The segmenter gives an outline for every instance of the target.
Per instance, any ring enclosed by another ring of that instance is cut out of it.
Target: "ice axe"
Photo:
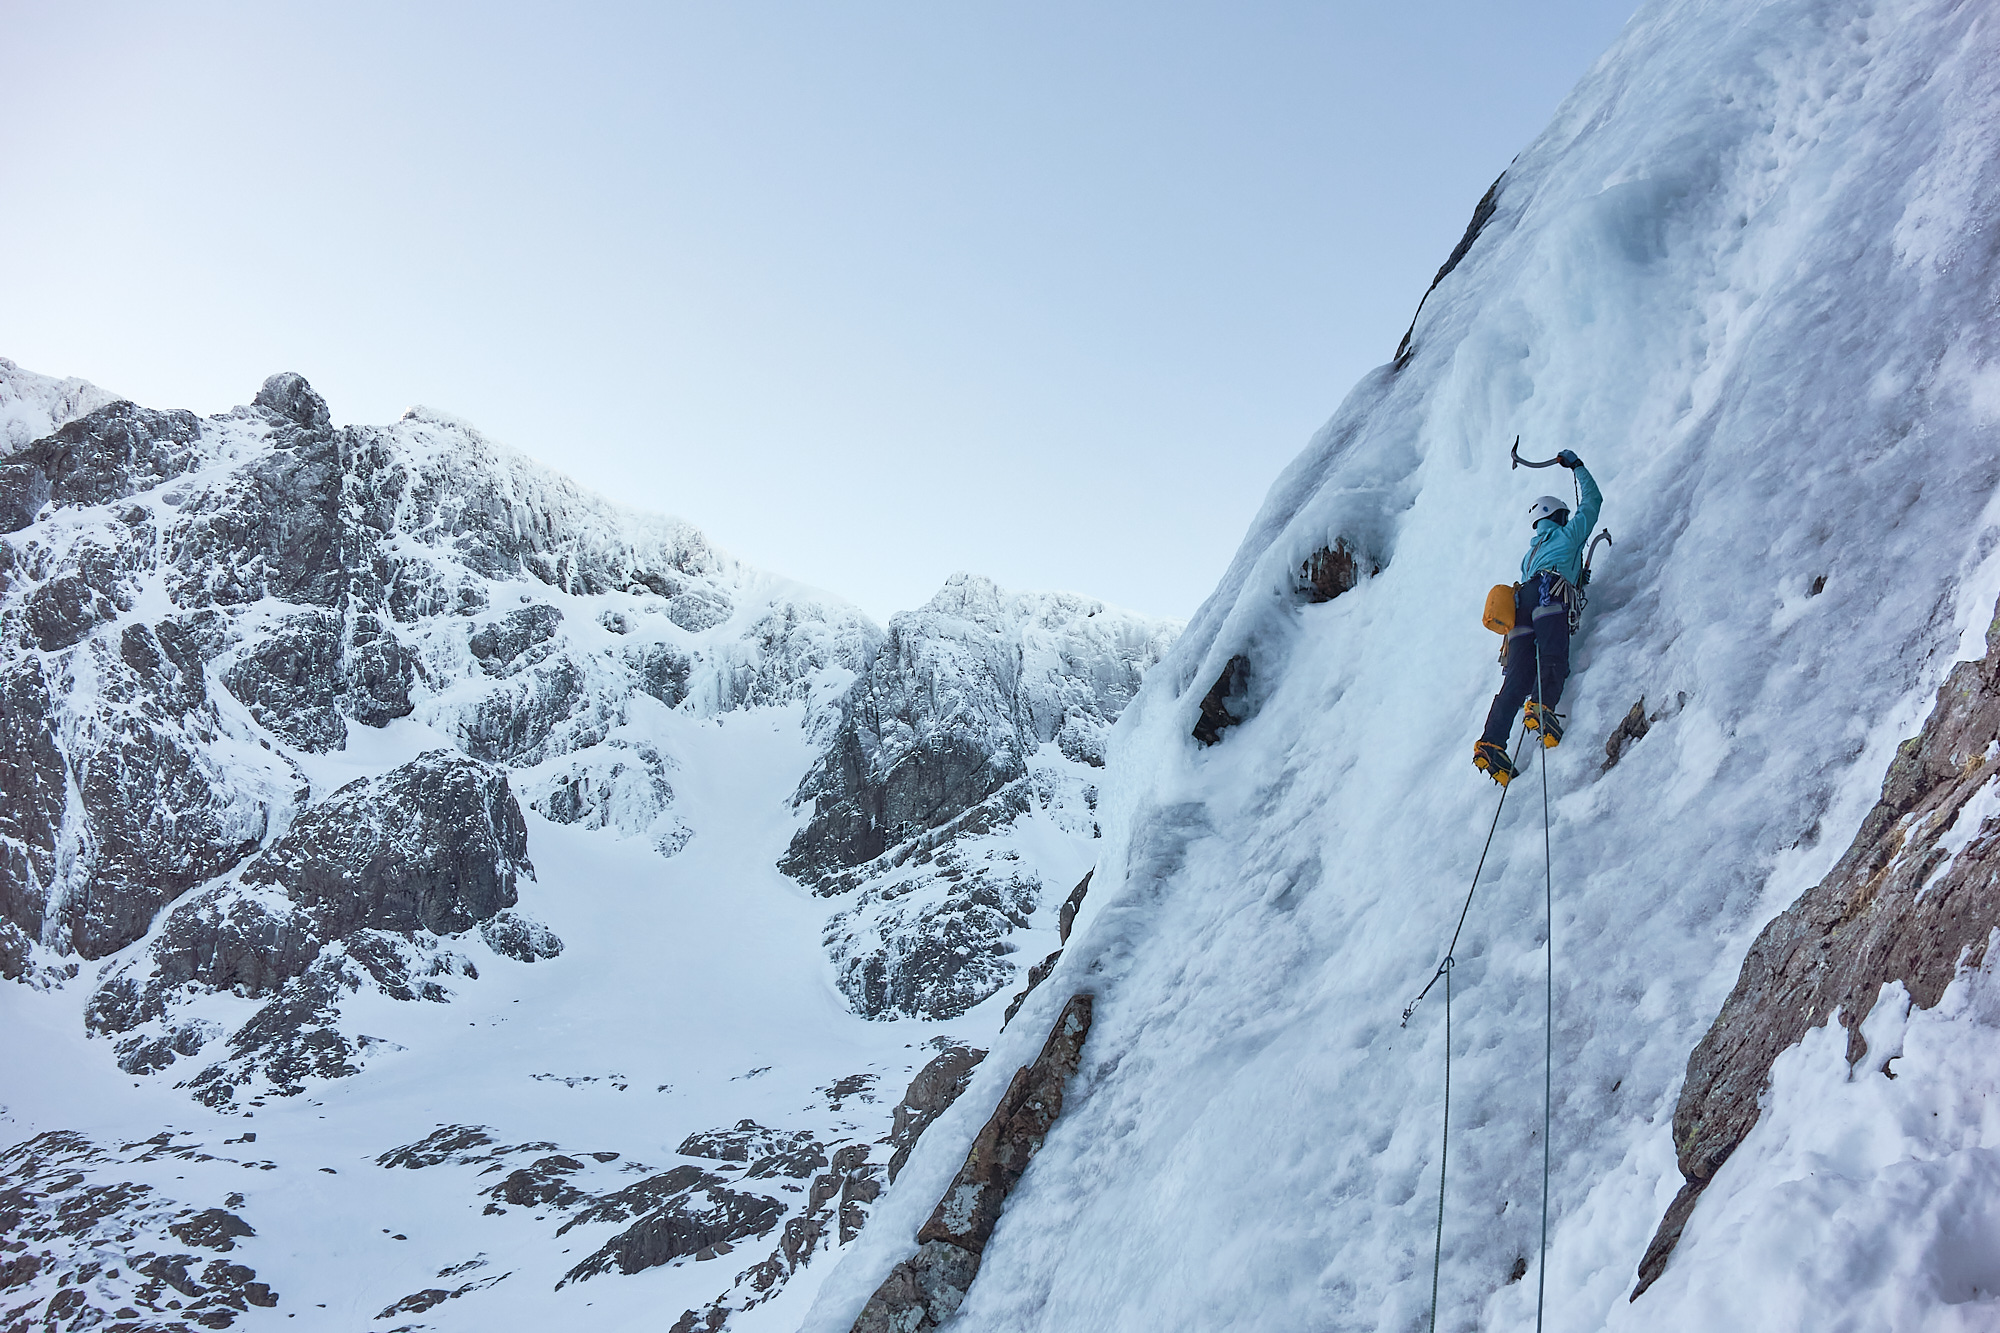
[[[1544,461],[1536,461],[1522,458],[1518,451],[1521,436],[1517,436],[1510,452],[1512,463],[1512,468],[1526,467],[1531,468],[1544,468],[1557,465],[1559,461],[1559,455]]]

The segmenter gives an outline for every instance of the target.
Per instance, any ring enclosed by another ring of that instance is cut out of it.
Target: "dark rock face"
[[[1002,1025],[1003,1031],[1019,1011],[1029,996],[1053,971],[1055,966],[1062,956],[1063,950],[1058,948],[1029,969],[1027,985],[1011,999],[1004,1013]]]
[[[27,658],[0,677],[0,790],[6,794],[0,805],[0,914],[31,938],[40,935],[46,896],[54,880],[56,844],[61,831],[66,799],[64,762],[55,737],[48,685],[41,662]]]
[[[282,372],[268,377],[253,399],[253,405],[309,431],[325,431],[331,428],[330,414],[324,401],[303,377],[293,372]]]
[[[218,734],[194,634],[173,619],[154,626],[129,625],[116,641],[96,636],[81,646],[59,676],[24,659],[0,679],[0,766],[8,776],[0,825],[19,839],[6,852],[0,905],[21,930],[90,959],[114,951],[143,935],[159,907],[230,868],[255,848],[276,813],[303,792],[296,776],[261,788],[225,781],[210,748]],[[77,849],[66,887],[55,879],[56,849],[66,836]],[[73,780],[80,810],[68,810],[62,788],[66,773]],[[77,676],[85,671],[93,689],[76,692]]]
[[[565,656],[529,672],[486,696],[466,724],[462,740],[468,754],[496,763],[531,764],[547,756],[556,729],[592,705],[581,671],[575,662]],[[607,711],[594,719],[585,716],[583,731],[568,738],[571,749],[598,742],[608,732],[612,719]]]
[[[1076,1070],[1092,1016],[1092,996],[1080,993],[1067,1002],[1037,1060],[1019,1070],[968,1154],[965,1163],[917,1237],[918,1253],[896,1266],[871,1298],[853,1326],[854,1333],[912,1333],[942,1325],[957,1311],[978,1271],[981,1257],[1006,1200],[1061,1112],[1066,1083]]]
[[[376,728],[413,711],[409,693],[416,674],[416,657],[375,616],[363,615],[347,618],[328,612],[309,612],[289,617],[240,655],[223,673],[223,683],[263,727],[291,744],[314,753],[345,748],[348,718]]]
[[[223,674],[223,683],[266,729],[301,749],[319,753],[345,747],[346,725],[335,706],[335,681],[341,654],[340,618],[327,613],[309,613],[292,617],[239,658]]]
[[[1627,747],[1645,736],[1651,726],[1645,712],[1645,701],[1643,696],[1631,709],[1607,739],[1604,748],[1606,758],[1601,771],[1607,771],[1618,763]]]
[[[1019,758],[1010,748],[996,753],[971,734],[935,733],[903,753],[884,771],[878,771],[870,740],[886,726],[876,699],[856,699],[856,712],[869,716],[856,727],[844,727],[807,780],[819,805],[811,822],[794,840],[781,869],[805,881],[823,877],[825,868],[854,866],[876,858],[907,837],[934,828],[990,796],[1023,773]],[[892,717],[885,723],[891,731],[916,731],[913,719]]]
[[[496,1201],[523,1207],[539,1206],[566,1209],[586,1199],[587,1194],[569,1183],[568,1177],[585,1169],[583,1163],[567,1155],[553,1154],[536,1160],[525,1167],[514,1170],[486,1193]]]
[[[559,1236],[575,1226],[636,1216],[640,1219],[574,1267],[558,1286],[614,1270],[629,1274],[687,1257],[711,1257],[715,1252],[726,1252],[737,1240],[771,1231],[783,1217],[787,1208],[773,1198],[734,1191],[724,1179],[693,1166],[682,1166],[603,1197],[575,1214],[558,1232]]]
[[[2000,618],[1989,625],[1985,658],[1953,667],[1920,734],[1902,745],[1885,778],[1881,796],[1833,872],[1763,930],[1746,957],[1737,983],[1710,1030],[1691,1055],[1673,1123],[1683,1185],[1642,1260],[1634,1300],[1662,1271],[1702,1191],[1754,1126],[1774,1058],[1836,1014],[1848,1033],[1848,1059],[1858,1065],[1868,1052],[1859,1030],[1886,983],[1902,982],[1918,1008],[1934,1007],[1960,969],[1981,967],[1990,933],[2000,926],[2000,818],[1989,816],[1975,829],[1957,828],[1968,803],[2000,776]],[[1948,834],[1963,843],[1954,857]]]
[[[1028,756],[1049,741],[1083,761],[1101,763],[1101,736],[1136,692],[1141,676],[1172,636],[1149,622],[1114,615],[1097,603],[1058,595],[1011,599],[987,581],[958,577],[923,609],[893,619],[887,640],[842,705],[842,723],[832,743],[801,784],[793,803],[815,802],[813,817],[793,840],[780,869],[817,888],[843,868],[860,866],[914,836],[939,828],[1024,775]],[[1141,632],[1126,637],[1111,631],[1114,620]]]
[[[1340,537],[1329,546],[1318,549],[1301,566],[1298,572],[1298,586],[1308,603],[1316,604],[1328,602],[1357,586],[1364,574],[1364,560],[1354,545],[1345,537]],[[1380,573],[1380,566],[1368,561],[1365,571],[1369,577]]]
[[[469,641],[470,651],[482,670],[492,676],[509,676],[544,659],[550,650],[547,646],[562,621],[562,613],[553,606],[538,604],[509,611],[497,621],[476,631]]]
[[[1250,662],[1247,656],[1239,655],[1232,657],[1200,703],[1196,720],[1191,733],[1203,746],[1218,744],[1225,730],[1248,719]]]
[[[893,1152],[886,1168],[888,1180],[893,1184],[925,1129],[954,1102],[965,1089],[978,1065],[985,1059],[987,1052],[947,1038],[939,1038],[944,1047],[912,1080],[902,1100],[895,1109],[891,1133],[887,1141]]]
[[[164,548],[168,591],[178,605],[191,608],[248,604],[269,596],[297,605],[341,609],[367,563],[365,548],[374,534],[354,523],[343,499],[349,479],[347,462],[343,445],[351,442],[325,431],[299,431],[282,438],[285,445],[243,466],[226,484],[198,494],[181,507],[181,520],[168,530]]]
[[[1506,178],[1504,172],[1493,183],[1477,204],[1465,232],[1435,276],[1419,303],[1411,325],[1399,343],[1393,362],[1396,369],[1402,369],[1413,354],[1412,341],[1417,320],[1429,294],[1451,274],[1470,250],[1496,212],[1502,186]]]
[[[400,1000],[445,1000],[441,977],[478,975],[468,959],[441,947],[436,937],[479,927],[496,950],[524,961],[558,955],[562,942],[538,923],[510,912],[520,875],[530,875],[524,819],[502,775],[460,755],[436,750],[382,776],[351,783],[300,816],[282,839],[250,863],[237,884],[221,883],[175,906],[145,955],[110,976],[85,1006],[89,1030],[106,1035],[133,1033],[118,1044],[122,1069],[147,1073],[199,1052],[210,1033],[171,1019],[191,988],[269,999],[228,1041],[226,1057],[186,1083],[200,1100],[217,1107],[234,1102],[240,1088],[262,1077],[282,1096],[300,1092],[307,1078],[342,1078],[357,1071],[363,1051],[338,1030],[339,1002],[365,985]]]
[[[1085,900],[1095,869],[1085,874],[1059,909],[1059,943],[1066,945],[1072,930],[1076,916]]]
[[[734,1127],[690,1134],[679,1150],[715,1166],[684,1164],[659,1173],[612,1152],[569,1152],[546,1140],[502,1145],[481,1126],[446,1125],[420,1141],[379,1154],[375,1164],[388,1169],[478,1168],[475,1187],[485,1215],[497,1216],[519,1207],[564,1217],[554,1234],[560,1239],[578,1227],[629,1224],[566,1274],[557,1287],[606,1275],[639,1273],[658,1266],[708,1263],[737,1252],[747,1239],[774,1237],[770,1252],[724,1281],[725,1290],[698,1310],[687,1311],[673,1327],[721,1328],[730,1313],[751,1309],[770,1299],[832,1237],[854,1238],[881,1190],[881,1174],[867,1143],[827,1144],[802,1131],[772,1130],[745,1119]],[[454,1288],[426,1289],[403,1299],[380,1316],[425,1309],[499,1280],[504,1274]],[[452,1278],[483,1265],[483,1257],[440,1271],[439,1278]]]
[[[118,401],[58,428],[54,433],[0,459],[0,532],[17,532],[31,525],[46,504],[68,507],[97,505],[126,498],[178,476],[194,465],[201,428],[198,418],[186,411],[155,411]]]
[[[639,689],[670,708],[678,706],[686,696],[694,661],[689,656],[669,644],[655,644],[627,655],[627,659],[634,671]]]
[[[502,774],[449,751],[432,751],[381,777],[352,783],[300,816],[282,840],[245,868],[244,884],[282,884],[293,901],[308,909],[333,935],[364,927],[390,931],[453,934],[470,928],[516,902],[516,875],[533,872],[526,858],[526,824]]]
[[[78,574],[67,574],[52,579],[38,587],[27,598],[25,608],[26,626],[35,646],[44,652],[54,652],[78,643],[100,625],[116,620],[118,610],[108,597],[96,591]]]

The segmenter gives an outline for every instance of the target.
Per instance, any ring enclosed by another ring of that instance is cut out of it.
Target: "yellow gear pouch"
[[[1485,604],[1483,622],[1488,629],[1503,636],[1509,634],[1515,626],[1515,601],[1516,585],[1495,585],[1489,593]]]

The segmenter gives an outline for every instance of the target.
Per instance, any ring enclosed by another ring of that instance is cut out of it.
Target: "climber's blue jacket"
[[[1585,551],[1602,505],[1601,492],[1585,467],[1579,465],[1573,470],[1580,494],[1578,509],[1566,525],[1558,526],[1552,516],[1536,522],[1530,546],[1521,564],[1522,581],[1526,582],[1537,572],[1547,570],[1558,572],[1573,585],[1580,584]]]

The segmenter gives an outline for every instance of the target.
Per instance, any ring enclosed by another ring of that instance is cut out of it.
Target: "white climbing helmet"
[[[1556,497],[1545,495],[1534,501],[1530,508],[1531,526],[1544,518],[1555,517],[1559,524],[1566,518],[1569,508],[1566,502]]]

